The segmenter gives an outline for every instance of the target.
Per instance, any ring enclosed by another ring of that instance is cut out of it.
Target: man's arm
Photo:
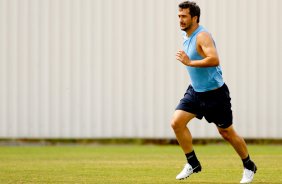
[[[176,57],[176,59],[180,61],[185,65],[193,67],[209,67],[218,66],[219,64],[219,60],[215,46],[211,37],[207,32],[201,32],[201,33],[197,35],[197,49],[199,53],[204,59],[200,60],[195,60],[191,61],[189,57],[187,56],[185,52],[181,50],[177,52]]]

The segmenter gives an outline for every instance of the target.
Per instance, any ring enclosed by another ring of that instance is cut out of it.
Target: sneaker
[[[257,169],[256,165],[254,165],[254,169],[252,170],[251,170],[244,168],[243,175],[243,176],[240,182],[242,184],[251,183],[254,177],[255,172],[256,174]]]
[[[187,164],[185,164],[183,169],[176,177],[177,180],[181,180],[186,178],[190,176],[191,174],[200,172],[201,170],[201,166],[199,162],[199,165],[193,168],[192,167],[188,162]]]

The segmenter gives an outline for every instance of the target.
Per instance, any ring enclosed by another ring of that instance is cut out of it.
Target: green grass
[[[185,162],[182,152],[178,146],[75,146],[45,146],[31,147],[27,146],[11,147],[0,147],[0,183],[6,184],[7,183],[15,184],[22,183],[84,183],[107,184],[111,183],[115,184],[119,183],[124,184],[152,184],[191,183],[195,184],[199,183],[216,184],[224,183],[228,184],[240,182],[242,171],[242,165],[240,159],[229,145],[221,144],[219,145],[195,146],[195,150],[201,162],[203,169],[201,173],[195,174],[185,180],[181,181],[175,180],[175,176],[180,172]],[[282,146],[252,145],[248,147],[252,157],[258,166],[258,170],[253,183],[282,184]]]

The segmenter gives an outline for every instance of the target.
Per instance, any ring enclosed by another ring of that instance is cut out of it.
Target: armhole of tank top
[[[200,33],[205,32],[209,34],[210,33],[204,30],[203,30],[199,31],[199,32],[196,36],[196,50],[199,55],[203,58],[207,57],[206,56],[202,56],[200,52],[198,50],[198,45],[197,38]]]

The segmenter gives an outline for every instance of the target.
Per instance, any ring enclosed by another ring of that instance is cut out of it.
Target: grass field
[[[185,162],[182,152],[178,146],[84,146],[4,146],[0,147],[0,183],[3,184],[9,183],[13,184],[24,183],[62,183],[117,184],[144,184],[170,184],[174,183],[213,184],[227,183],[225,184],[239,183],[242,172],[242,167],[240,159],[229,145],[222,144],[218,145],[194,146],[202,165],[203,169],[201,173],[193,175],[186,180],[178,181],[174,178],[182,168]],[[258,170],[253,183],[278,184],[282,184],[282,146],[275,145],[271,146],[261,145],[257,146],[252,145],[248,147],[252,157],[257,162]]]

